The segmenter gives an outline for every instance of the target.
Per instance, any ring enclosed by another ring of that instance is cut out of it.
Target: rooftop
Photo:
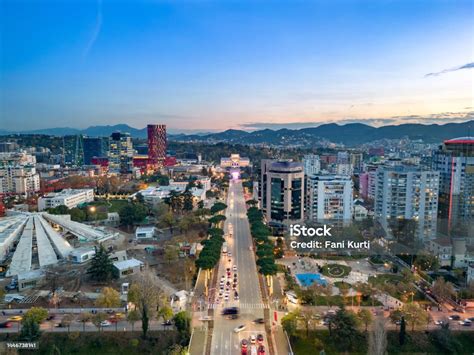
[[[446,144],[474,144],[474,137],[472,136],[466,136],[464,137],[460,137],[452,139],[446,140],[443,142]]]
[[[120,270],[124,270],[136,267],[142,266],[143,264],[144,263],[136,259],[132,258],[132,259],[121,261],[114,262],[113,264],[116,268]]]

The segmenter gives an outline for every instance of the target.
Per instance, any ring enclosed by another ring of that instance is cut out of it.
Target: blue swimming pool
[[[317,273],[309,273],[307,274],[296,274],[296,276],[301,285],[306,287],[310,286],[315,282],[321,285],[326,286],[327,282],[325,278],[319,274]]]

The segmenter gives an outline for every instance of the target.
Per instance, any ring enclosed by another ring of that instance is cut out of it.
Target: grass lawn
[[[325,276],[335,278],[342,278],[348,276],[351,271],[351,267],[339,264],[329,264],[324,266],[323,265],[321,273]]]
[[[120,355],[139,354],[162,354],[166,353],[166,349],[177,341],[178,337],[177,332],[173,331],[150,331],[148,340],[142,340],[140,332],[99,332],[90,332],[84,333],[80,332],[62,333],[43,333],[39,341],[39,350],[34,352],[34,354],[59,354],[63,355],[70,354],[86,355],[99,354],[103,355],[114,354]],[[5,340],[5,336],[3,334],[0,339]],[[10,341],[15,340],[11,336]],[[25,351],[24,353],[30,353]]]
[[[403,277],[399,275],[391,274],[383,274],[381,275],[377,275],[377,277],[371,276],[369,277],[368,282],[376,286],[382,286],[387,283],[393,283],[395,284],[401,281],[402,281]]]
[[[398,332],[393,331],[389,331],[387,337],[388,343],[387,350],[388,354],[449,354],[449,352],[442,348],[434,339],[431,333],[427,334],[424,332],[407,333],[406,341],[404,345],[400,346]],[[310,331],[308,339],[304,331],[298,331],[297,335],[291,338],[292,347],[295,355],[310,355],[317,354],[324,349],[326,354],[341,354],[345,353],[338,348],[333,339],[329,334],[329,330],[319,330],[317,331]],[[457,344],[457,347],[454,353],[461,354],[472,354],[474,351],[474,339],[471,332],[466,332],[452,332],[450,338],[454,339]],[[361,331],[359,339],[353,346],[353,349],[347,354],[367,354],[367,336]]]
[[[119,212],[122,208],[128,204],[128,201],[126,200],[110,200],[108,201],[110,204],[108,210],[108,212]]]

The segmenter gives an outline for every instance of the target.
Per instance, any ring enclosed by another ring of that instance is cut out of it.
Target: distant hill
[[[200,136],[194,135],[187,135],[178,137],[180,141],[219,141],[242,144],[255,144],[262,143],[278,145],[293,144],[299,144],[310,146],[323,140],[352,146],[383,139],[400,139],[404,138],[417,139],[421,139],[426,142],[435,143],[447,139],[467,135],[468,131],[474,132],[474,120],[462,123],[451,123],[442,125],[434,124],[429,125],[417,124],[409,124],[385,126],[378,128],[359,123],[340,125],[334,123],[322,125],[317,127],[305,128],[297,130],[281,129],[276,131],[268,129],[251,132],[232,130]]]
[[[224,142],[241,144],[300,145],[309,146],[319,143],[323,140],[352,146],[383,139],[400,139],[404,138],[421,139],[426,142],[436,143],[446,139],[467,135],[469,131],[474,133],[474,120],[461,123],[450,123],[442,125],[434,124],[429,125],[417,124],[408,124],[374,127],[360,123],[340,125],[334,123],[326,124],[316,127],[305,128],[296,130],[286,129],[273,130],[267,129],[250,132],[232,129],[217,133],[175,134],[169,134],[169,140],[208,142]],[[147,138],[146,128],[140,129],[131,127],[126,124],[117,124],[119,125],[93,126],[80,130],[66,127],[29,131],[16,132],[0,130],[0,135],[15,134],[41,134],[62,136],[67,135],[82,134],[90,136],[108,136],[115,131],[128,132],[135,138]]]

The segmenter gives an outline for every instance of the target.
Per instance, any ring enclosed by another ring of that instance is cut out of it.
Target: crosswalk
[[[227,307],[237,306],[242,309],[268,309],[270,308],[268,303],[264,302],[260,303],[241,303],[237,305],[232,304],[220,303],[214,303],[208,304],[208,309],[217,309]]]
[[[25,304],[30,303],[34,303],[38,300],[39,296],[35,295],[30,295],[17,302],[20,303]]]

